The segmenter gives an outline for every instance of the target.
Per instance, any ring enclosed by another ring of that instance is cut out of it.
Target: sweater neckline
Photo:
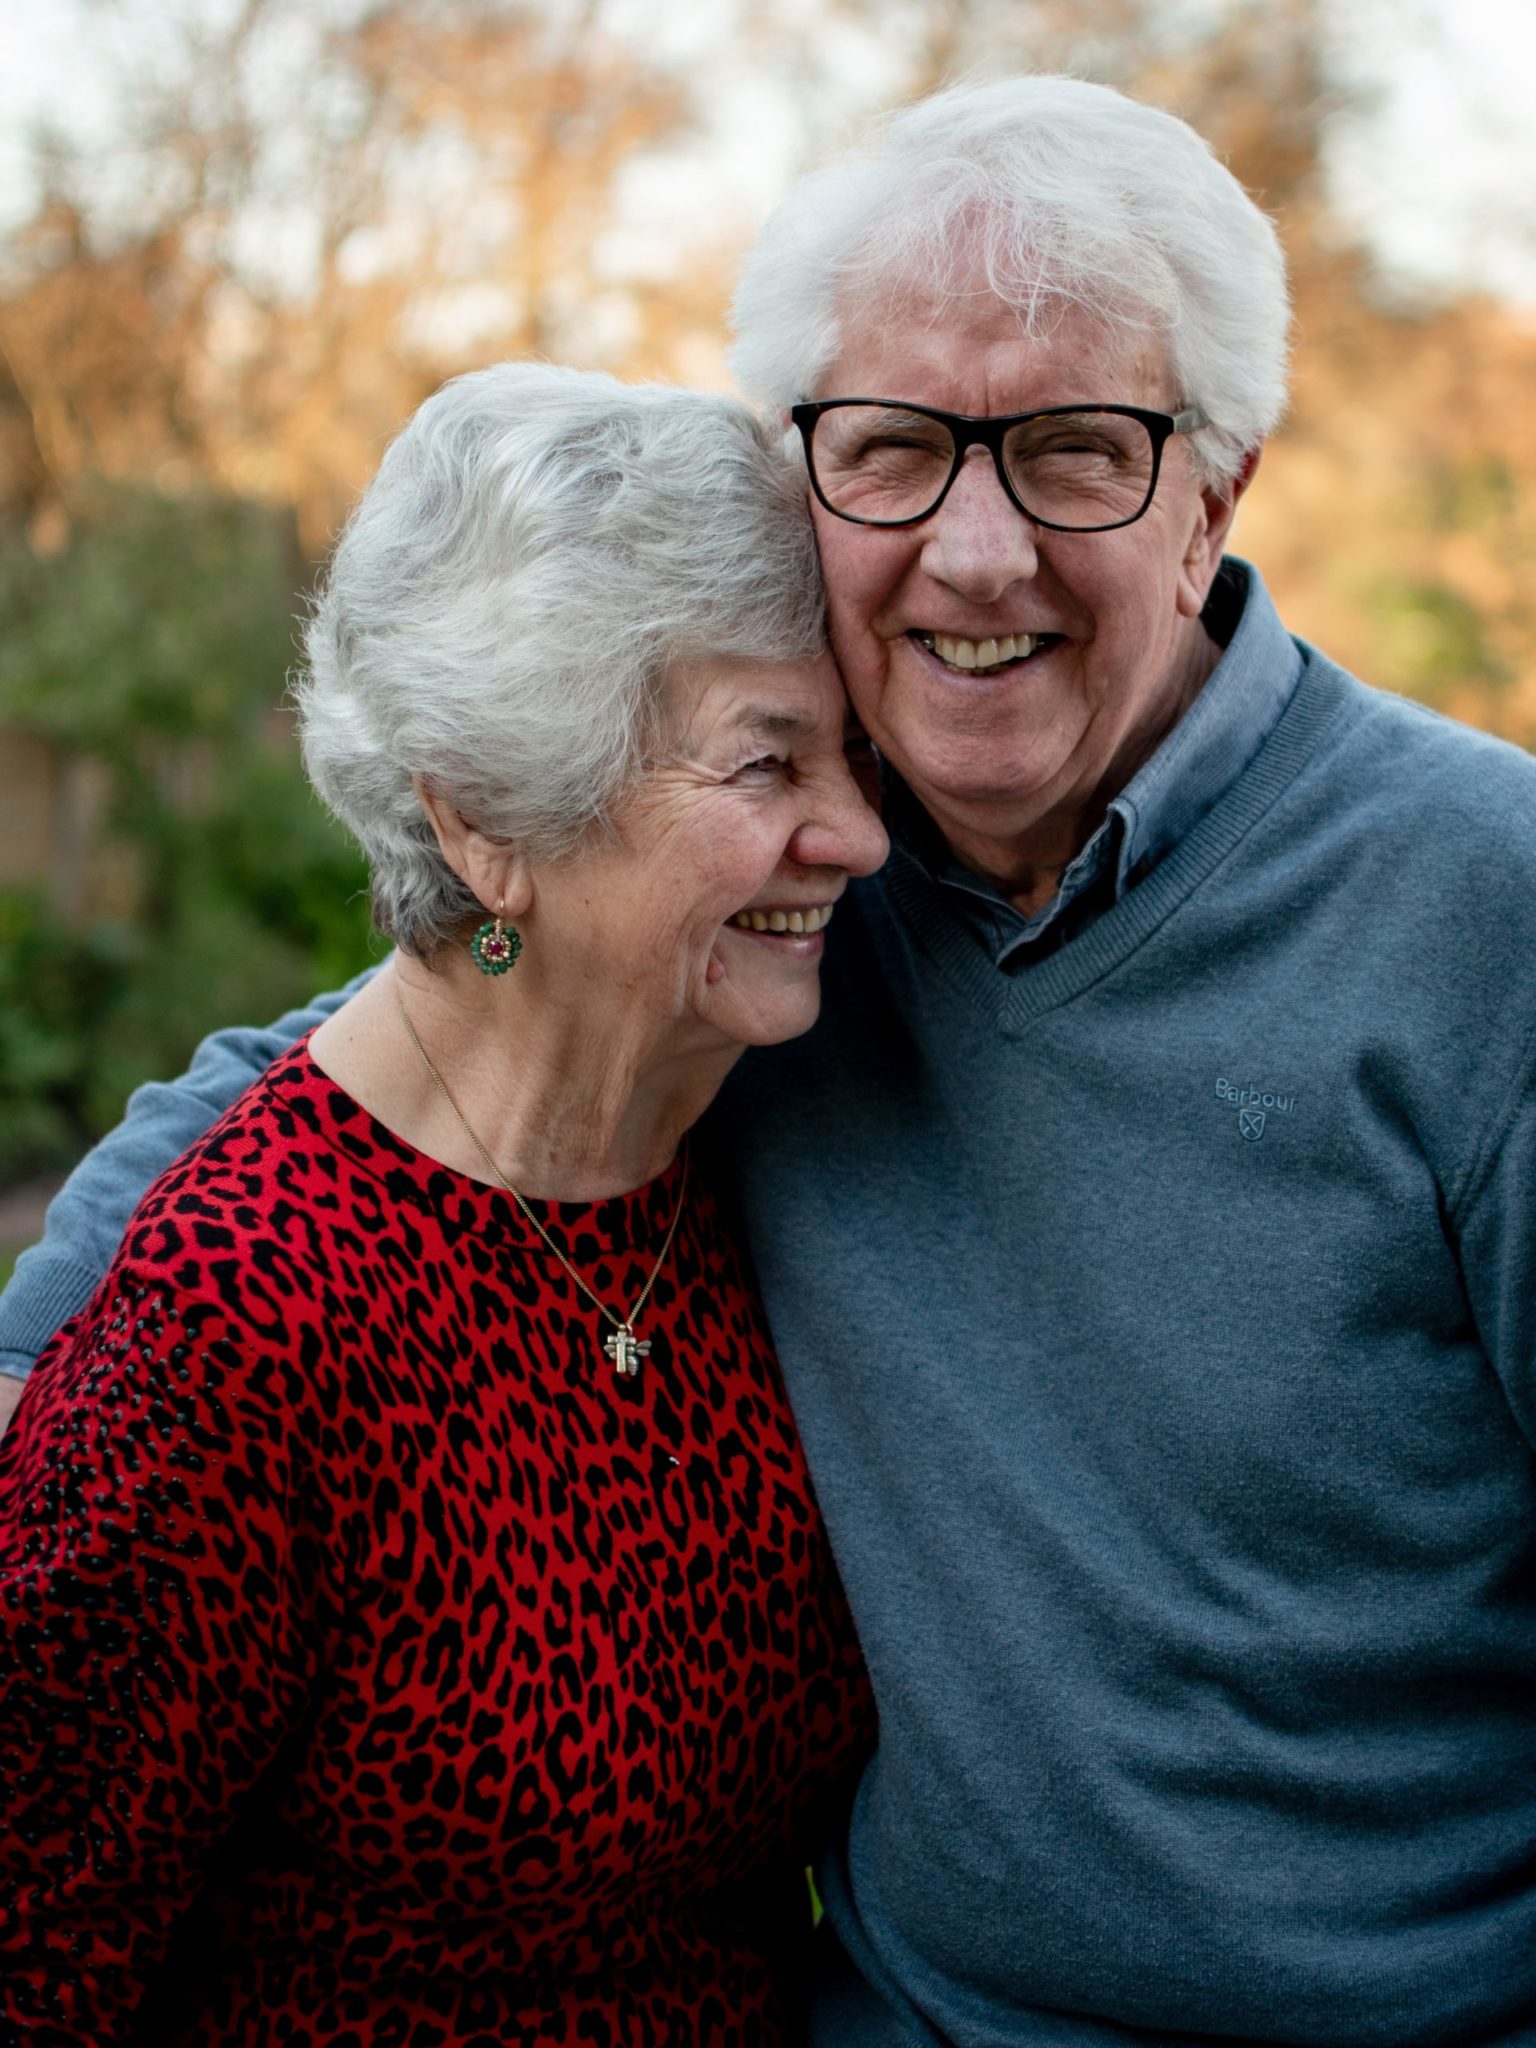
[[[480,1229],[493,1233],[499,1245],[550,1256],[549,1247],[507,1189],[471,1177],[417,1149],[386,1126],[321,1069],[310,1052],[310,1032],[272,1065],[264,1079],[277,1107],[301,1108],[305,1125],[353,1169],[383,1183],[392,1202],[425,1211],[456,1232]],[[680,1193],[685,1146],[659,1176],[635,1189],[583,1203],[526,1198],[529,1209],[566,1256],[581,1264],[605,1253],[653,1248],[669,1225]],[[704,1193],[695,1180],[690,1187],[690,1205]]]
[[[1074,999],[1129,957],[1218,865],[1280,796],[1313,753],[1323,732],[1344,704],[1346,675],[1304,642],[1297,642],[1304,668],[1290,703],[1254,758],[1216,802],[1145,879],[1055,953],[1012,974],[997,966],[971,929],[945,901],[944,892],[911,854],[896,849],[878,881],[906,930],[968,1000],[989,1011],[1004,1034],[1017,1033],[1044,1014]]]

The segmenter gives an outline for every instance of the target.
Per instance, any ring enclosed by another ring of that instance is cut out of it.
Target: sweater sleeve
[[[23,1254],[0,1300],[0,1374],[25,1379],[44,1344],[88,1301],[114,1257],[125,1226],[147,1188],[169,1164],[191,1145],[288,1046],[330,1015],[378,971],[371,967],[340,990],[317,996],[307,1007],[286,1013],[266,1029],[238,1028],[215,1033],[200,1044],[186,1073],[171,1083],[146,1083],[130,1097],[123,1122],[85,1156],[49,1206],[41,1242]]]
[[[1528,1442],[1536,1447],[1536,1046],[1532,1044],[1467,1193],[1455,1204],[1452,1214],[1468,1296],[1483,1343],[1503,1385],[1513,1413]]]
[[[45,1354],[0,1449],[0,1725],[8,1731],[0,1803],[0,2036],[44,2048],[104,2048],[127,2041],[176,1923],[200,1888],[206,1859],[303,1710],[319,1662],[314,1524],[295,1507],[309,1493],[278,1366],[223,1308],[181,1294],[121,1261],[78,1324]]]

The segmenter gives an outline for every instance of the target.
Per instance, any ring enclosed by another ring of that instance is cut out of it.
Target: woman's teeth
[[[1033,654],[1045,636],[1019,634],[976,641],[949,635],[920,632],[914,636],[948,666],[967,673],[990,672]]]
[[[759,932],[798,934],[812,934],[821,930],[830,922],[833,912],[832,904],[791,911],[775,910],[769,911],[743,910],[730,921],[738,928]]]

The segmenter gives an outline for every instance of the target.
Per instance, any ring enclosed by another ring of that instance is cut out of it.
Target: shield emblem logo
[[[1265,1110],[1245,1107],[1239,1110],[1238,1126],[1240,1134],[1245,1140],[1256,1141],[1262,1138],[1266,1125],[1266,1115]]]

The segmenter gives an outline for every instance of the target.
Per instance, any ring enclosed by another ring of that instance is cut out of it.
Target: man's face
[[[839,520],[813,500],[834,650],[862,725],[940,824],[958,853],[986,873],[1008,874],[1010,849],[1041,861],[1070,856],[1120,789],[1193,699],[1215,655],[1198,622],[1231,519],[1234,494],[1201,490],[1185,440],[1168,442],[1155,499],[1138,523],[1103,533],[1063,533],[1036,527],[1008,502],[987,451],[974,447],[939,510],[916,527],[880,530]],[[901,399],[972,415],[1006,414],[1079,403],[1128,404],[1173,412],[1189,395],[1173,389],[1159,348],[1142,334],[1114,330],[1072,308],[1044,340],[1026,337],[1014,312],[984,292],[929,304],[914,298],[896,320],[850,318],[842,351],[815,395]],[[939,635],[974,643],[1023,635],[1039,640],[1033,652],[992,674],[978,675],[944,660],[932,643]]]

